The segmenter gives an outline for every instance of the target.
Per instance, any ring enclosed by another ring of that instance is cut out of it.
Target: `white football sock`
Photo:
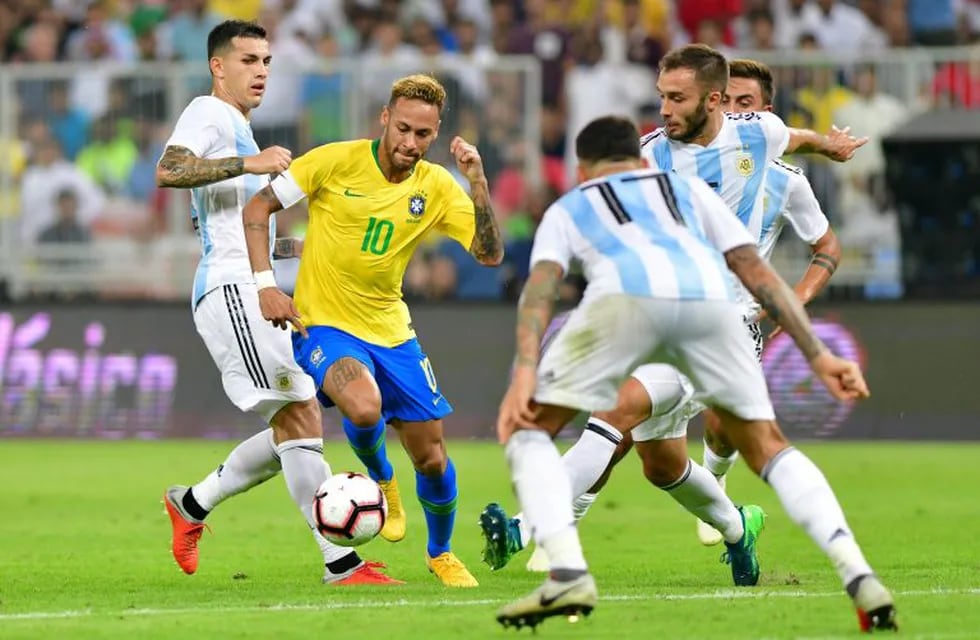
[[[706,440],[704,443],[704,452],[703,457],[704,467],[717,478],[725,476],[738,459],[739,455],[737,451],[728,457],[719,456],[710,449]]]
[[[331,562],[352,553],[352,549],[338,546],[331,543],[318,533],[312,511],[315,493],[319,486],[330,477],[330,470],[323,457],[323,438],[292,439],[281,443],[276,447],[282,464],[283,475],[290,495],[299,508],[307,522],[323,554],[325,564]]]
[[[569,569],[586,569],[585,561],[573,522],[571,485],[560,455],[549,435],[543,431],[533,430],[519,430],[510,437],[505,450],[516,494],[523,509],[522,519],[529,527],[536,542],[544,546],[549,555],[552,568]]]
[[[237,445],[219,467],[200,482],[192,487],[193,497],[204,510],[210,511],[225,500],[263,482],[276,475],[281,469],[280,460],[276,450],[271,428],[267,428]]]
[[[583,518],[596,500],[598,494],[592,493],[584,493],[573,500],[573,515],[576,521],[577,522]]]
[[[810,536],[832,561],[845,586],[859,576],[873,573],[851,533],[842,510],[828,482],[818,467],[801,452],[791,447],[777,454],[768,462],[760,475],[777,493],[788,515]]]
[[[742,538],[744,531],[741,515],[735,506],[721,488],[716,478],[706,469],[689,459],[689,467],[683,476],[672,484],[662,488],[687,510],[722,533],[726,542],[735,543]]]
[[[617,446],[623,437],[616,428],[604,421],[594,417],[590,417],[586,426],[577,442],[561,457],[570,481],[573,497],[577,497],[587,492],[602,476],[613,457]]]

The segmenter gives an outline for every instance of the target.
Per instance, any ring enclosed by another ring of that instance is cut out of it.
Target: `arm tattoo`
[[[503,259],[504,251],[501,234],[491,207],[489,191],[486,181],[471,185],[472,200],[474,205],[475,231],[469,251],[477,261],[484,265],[493,266],[499,265]]]
[[[759,256],[754,246],[746,245],[728,251],[725,255],[729,267],[746,286],[774,322],[778,323],[794,340],[808,362],[827,349],[815,334],[802,304],[793,291]]]
[[[554,262],[544,261],[535,264],[522,291],[518,309],[517,330],[517,347],[516,364],[534,366],[538,363],[541,340],[551,318],[554,303],[558,296],[558,291],[562,276],[562,267]]]
[[[273,252],[273,257],[277,259],[294,258],[299,257],[296,247],[296,238],[277,238],[274,243]]]
[[[839,259],[827,253],[819,252],[812,257],[811,262],[812,265],[821,267],[833,274],[839,266]]]
[[[249,258],[253,272],[265,271],[271,268],[269,256],[269,216],[283,207],[271,187],[267,185],[247,202],[242,212],[242,219]]]
[[[492,210],[489,206],[475,206],[476,227],[474,237],[469,251],[481,264],[494,265],[499,264],[503,257],[503,245],[500,232]]]
[[[214,159],[205,159],[196,157],[188,148],[177,146],[168,146],[158,164],[157,171],[157,182],[160,187],[192,188],[217,182],[242,175],[244,171],[244,157],[233,157]]]

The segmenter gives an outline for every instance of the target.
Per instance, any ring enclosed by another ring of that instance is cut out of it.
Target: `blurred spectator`
[[[549,21],[546,15],[547,0],[529,0],[523,4],[527,21],[507,31],[506,48],[502,53],[533,55],[541,62],[542,88],[542,103],[547,106],[559,104],[563,94],[564,70],[569,57],[571,35],[563,26]]]
[[[57,60],[59,32],[53,25],[45,23],[37,23],[21,31],[20,46],[14,56],[15,61],[25,63],[50,63]],[[18,97],[19,109],[23,117],[30,116],[43,116],[47,113],[48,79],[22,79],[17,82],[16,89]]]
[[[339,46],[332,32],[327,31],[319,37],[316,47],[316,52],[319,57],[316,65],[303,77],[300,93],[303,109],[300,124],[302,147],[307,148],[344,139],[346,132],[346,96],[348,89],[348,74],[342,71],[331,71],[324,66],[331,65],[338,56]]]
[[[751,12],[744,18],[745,26],[745,34],[739,43],[739,48],[754,51],[771,50],[776,48],[776,39],[775,22],[772,12],[767,9],[759,9]]]
[[[84,23],[71,33],[67,41],[66,50],[68,58],[72,60],[112,60],[122,62],[130,62],[137,58],[136,47],[132,32],[127,25],[117,20],[112,16],[110,3],[105,0],[99,0],[88,5]]]
[[[665,42],[669,41],[668,29],[669,5],[665,0],[621,0],[607,3],[608,22],[602,30],[603,46],[609,61],[615,64],[627,62],[643,65],[655,70],[666,49]]]
[[[24,172],[21,185],[20,229],[22,242],[29,244],[35,242],[42,231],[57,221],[57,194],[70,189],[77,198],[77,218],[83,226],[89,227],[103,209],[105,197],[92,180],[73,164],[64,159],[59,144],[51,138],[40,143],[32,156],[32,162]]]
[[[249,21],[256,21],[264,4],[269,4],[268,0],[209,0],[207,4],[208,11],[227,19],[237,19]]]
[[[907,21],[910,37],[913,44],[927,46],[952,46],[956,44],[957,36],[957,17],[954,5],[954,0],[905,0],[907,11]]]
[[[885,159],[881,144],[885,137],[909,118],[909,110],[899,99],[878,90],[875,68],[869,65],[859,69],[854,78],[854,95],[849,101],[834,112],[833,120],[841,126],[850,126],[857,135],[869,137],[869,142],[848,162],[835,165],[839,175],[853,187],[868,193],[878,193],[879,204],[884,205],[882,195]]]
[[[377,23],[372,32],[370,45],[360,58],[365,70],[361,83],[361,89],[368,98],[368,103],[372,105],[381,105],[387,102],[390,92],[391,84],[406,73],[414,71],[419,59],[419,53],[416,47],[404,42],[402,26],[394,19],[386,18]]]
[[[126,195],[142,202],[149,202],[156,189],[156,165],[163,151],[163,142],[161,133],[153,122],[147,121],[140,121],[135,128],[137,139],[138,155],[132,167],[125,188]]]
[[[87,144],[88,138],[89,118],[83,111],[70,105],[67,84],[63,81],[58,80],[49,82],[47,100],[49,112],[47,124],[55,138],[61,146],[67,159],[74,160],[81,149]]]
[[[855,52],[886,47],[888,43],[885,35],[871,23],[865,14],[856,8],[836,0],[813,0],[803,7],[803,25],[806,31],[814,34],[821,48],[827,51],[835,53]]]
[[[461,18],[454,23],[453,28],[457,49],[455,57],[456,74],[469,102],[477,104],[481,103],[486,99],[488,90],[486,74],[492,67],[497,55],[492,48],[480,41],[478,27],[476,22],[467,18]]]
[[[795,49],[799,42],[800,38],[809,28],[806,22],[806,15],[804,10],[807,5],[807,0],[772,0],[771,5],[775,21],[776,31],[776,42],[778,47],[784,49]]]
[[[692,42],[699,43],[707,45],[723,54],[727,58],[731,58],[734,54],[734,50],[723,41],[723,35],[722,26],[720,22],[714,19],[703,19],[698,23],[698,27],[692,38]]]
[[[43,230],[38,237],[38,243],[53,243],[64,244],[89,242],[91,238],[89,230],[80,223],[78,216],[79,203],[75,192],[70,189],[65,189],[57,193],[56,198],[57,217],[54,223]]]
[[[173,0],[171,18],[161,27],[169,41],[169,49],[176,60],[207,62],[207,37],[211,30],[223,20],[220,16],[210,11],[207,6],[207,0]]]
[[[596,117],[609,114],[623,115],[634,120],[638,119],[640,108],[655,101],[655,79],[650,69],[636,65],[612,65],[604,59],[601,39],[593,28],[584,28],[578,32],[574,44],[576,64],[568,70],[565,78],[567,114],[566,140],[574,140],[580,129]],[[571,180],[575,165],[574,152],[569,144],[566,153],[566,172]]]
[[[256,142],[260,149],[275,145],[280,145],[295,152],[299,151],[299,127],[302,109],[301,96],[304,72],[315,64],[316,56],[315,46],[319,35],[317,27],[312,24],[284,24],[278,22],[278,13],[266,9],[262,14],[261,24],[265,27],[269,35],[273,69],[260,107],[252,112],[251,124]]]
[[[810,128],[820,133],[828,133],[834,124],[834,113],[853,99],[851,91],[840,85],[837,79],[837,70],[830,66],[817,66],[805,71],[801,88],[795,92],[795,110],[787,122],[792,126]],[[838,179],[832,169],[829,161],[817,156],[807,156],[805,162],[807,176],[813,186],[814,192],[832,223],[838,222]],[[855,135],[862,135],[861,131],[855,131]]]
[[[728,46],[735,46],[732,24],[742,11],[742,0],[676,0],[677,12],[680,23],[688,34],[695,38],[704,21],[714,21],[720,31],[721,42]]]
[[[76,162],[79,168],[97,184],[110,194],[122,194],[129,182],[131,173],[139,155],[139,151],[134,140],[119,130],[119,123],[115,118],[103,117],[92,125],[92,140],[79,153]]]
[[[141,5],[136,8],[130,16],[129,21],[130,27],[136,40],[137,56],[140,61],[171,60],[173,55],[169,47],[172,43],[167,39],[160,38],[158,34],[158,28],[166,19],[166,7],[153,7]]]
[[[939,66],[930,85],[930,91],[934,105],[938,107],[947,107],[973,109],[980,109],[980,45],[973,45],[968,56],[969,60],[965,62],[950,62]]]

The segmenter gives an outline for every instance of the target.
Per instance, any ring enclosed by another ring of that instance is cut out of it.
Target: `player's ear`
[[[715,90],[708,93],[706,104],[708,110],[714,110],[723,106],[724,100],[724,96],[723,92]]]
[[[223,69],[223,59],[219,56],[213,56],[209,61],[209,66],[211,73],[214,77],[221,78],[224,76]]]
[[[577,181],[580,183],[584,182],[588,180],[588,176],[586,168],[580,163],[576,167],[576,171]]]
[[[639,159],[640,167],[645,168],[649,168],[650,164],[647,158],[646,157],[642,157]]]
[[[770,112],[770,113],[773,112],[773,106],[771,103],[764,106],[763,111]]]
[[[389,105],[384,105],[380,114],[379,121],[382,127],[387,127],[389,121],[390,115]]]

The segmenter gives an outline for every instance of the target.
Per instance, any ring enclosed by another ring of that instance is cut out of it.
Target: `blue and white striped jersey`
[[[771,256],[777,241],[786,223],[790,223],[798,237],[811,246],[829,230],[829,223],[802,169],[777,159],[768,165],[765,178],[763,215],[758,244],[760,256],[768,260]]]
[[[249,199],[269,182],[268,176],[244,174],[237,177],[191,189],[191,218],[202,244],[202,253],[196,272],[193,285],[192,306],[196,307],[201,298],[210,291],[225,284],[254,282],[244,236],[242,209]],[[184,109],[166,145],[186,147],[197,157],[208,159],[251,156],[259,152],[248,121],[242,113],[229,104],[213,96],[201,96],[196,98]],[[275,216],[270,219],[270,253],[275,235]]]
[[[584,296],[586,300],[615,292],[644,297],[689,300],[735,300],[733,280],[722,254],[735,247],[754,244],[754,239],[718,196],[702,181],[650,169],[643,169],[610,175],[587,182],[570,191],[549,207],[536,233],[531,258],[531,265],[544,261],[556,262],[567,272],[572,260],[580,261],[588,283]]]
[[[753,237],[759,238],[763,214],[763,180],[768,164],[782,155],[789,141],[789,130],[779,117],[767,112],[750,113],[726,113],[717,136],[707,146],[671,140],[661,128],[641,138],[641,152],[651,165],[663,171],[701,178],[720,195],[722,199],[743,223]]]

